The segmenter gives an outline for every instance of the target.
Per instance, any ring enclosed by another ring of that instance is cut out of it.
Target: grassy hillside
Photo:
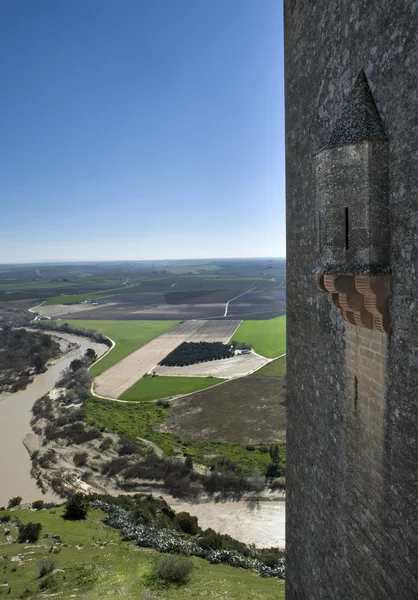
[[[194,377],[162,376],[150,377],[152,376],[145,376],[120,396],[121,399],[131,401],[146,401],[184,394],[205,389],[223,381],[223,379],[216,378]]]
[[[64,600],[71,598],[91,600],[123,598],[127,600],[140,600],[144,598],[157,598],[163,600],[188,600],[211,597],[223,600],[255,600],[284,599],[284,582],[270,578],[262,578],[248,571],[221,564],[213,565],[203,559],[193,558],[194,568],[190,581],[184,585],[163,587],[149,596],[145,595],[148,584],[146,578],[155,562],[161,555],[155,551],[136,547],[131,542],[121,542],[119,532],[104,525],[102,521],[105,515],[101,510],[91,510],[86,521],[65,521],[62,517],[63,508],[39,511],[19,510],[10,513],[13,519],[17,517],[23,524],[32,521],[43,523],[41,538],[37,544],[16,544],[17,530],[15,524],[0,524],[0,554],[2,558],[0,572],[0,598],[27,599],[37,600],[53,594]],[[52,559],[57,572],[39,578],[39,566],[42,559]],[[61,535],[60,540],[42,537],[45,533]],[[12,541],[8,541],[4,531],[6,526],[10,528]],[[19,557],[21,561],[11,561],[12,557]],[[2,510],[0,517],[6,513]]]
[[[283,354],[286,352],[286,315],[267,320],[245,320],[234,334],[232,339],[240,343],[244,343],[251,344],[254,350],[261,355],[270,358],[274,358]]]
[[[97,330],[114,340],[116,345],[106,356],[91,368],[91,373],[94,378],[127,356],[153,339],[177,325],[179,321],[154,321],[110,320],[66,320],[70,326]]]

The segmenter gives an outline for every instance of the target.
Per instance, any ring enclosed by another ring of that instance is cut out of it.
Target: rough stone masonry
[[[287,183],[287,406],[287,555],[286,600],[417,600],[418,594],[418,286],[418,2],[410,0],[285,0],[286,179]]]

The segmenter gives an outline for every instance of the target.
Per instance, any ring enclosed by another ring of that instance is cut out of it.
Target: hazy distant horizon
[[[62,260],[58,259],[40,260],[35,260],[0,262],[0,267],[6,267],[10,265],[16,266],[35,265],[44,265],[67,264],[73,265],[78,264],[122,263],[136,263],[149,262],[154,263],[158,262],[195,261],[222,261],[245,260],[286,260],[286,256],[233,256],[211,257],[189,257],[177,258],[173,258],[121,259],[110,259],[90,260],[87,258],[83,260],[72,260],[66,259]]]

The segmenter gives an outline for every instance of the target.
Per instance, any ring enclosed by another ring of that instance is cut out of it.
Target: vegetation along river
[[[59,335],[61,346],[68,346],[68,342],[77,344],[77,347],[72,348],[61,357],[52,362],[45,373],[36,376],[26,389],[15,393],[0,397],[0,506],[7,506],[8,500],[12,497],[19,496],[23,498],[23,502],[31,502],[41,498],[47,501],[61,501],[52,492],[43,495],[37,486],[35,480],[30,476],[31,464],[29,455],[23,443],[25,436],[30,432],[31,408],[36,400],[50,391],[54,386],[64,368],[69,366],[70,362],[84,354],[87,348],[93,348],[100,357],[107,349],[107,345],[95,343],[88,339],[63,333]]]

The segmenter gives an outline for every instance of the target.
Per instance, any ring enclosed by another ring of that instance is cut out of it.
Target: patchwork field
[[[201,390],[212,386],[223,381],[223,379],[212,377],[155,377],[145,376],[136,383],[121,395],[121,400],[136,401],[147,401],[166,398]]]
[[[110,321],[94,320],[88,321],[76,320],[78,321],[67,320],[68,324],[76,327],[80,327],[88,329],[93,329],[102,333],[115,341],[116,346],[91,368],[91,373],[94,378],[152,340],[176,326],[179,321],[158,321],[154,322],[150,321],[141,322],[123,321]]]
[[[219,440],[230,443],[245,443],[250,444],[271,443],[285,440],[285,381],[274,377],[252,377],[236,379],[217,387],[175,400],[168,419],[160,427],[161,431],[177,435],[194,440]]]
[[[163,359],[166,355],[183,342],[200,341],[220,341],[226,344],[239,325],[240,321],[210,321],[198,320],[183,322],[131,354],[110,368],[103,372],[95,380],[95,393],[100,396],[112,398],[118,398],[138,381]]]
[[[234,334],[232,339],[236,340],[237,342],[251,344],[254,351],[268,358],[274,358],[286,353],[286,315],[276,318],[262,321],[258,320],[252,320],[244,321]]]
[[[186,376],[191,377],[217,377],[229,379],[245,376],[255,371],[267,363],[267,359],[253,353],[242,355],[236,355],[230,358],[211,361],[190,365],[178,367],[166,366],[158,366],[154,369],[157,375],[165,376],[182,377]]]
[[[231,288],[183,290],[155,292],[137,292],[144,287],[137,286],[130,292],[97,299],[98,305],[83,305],[83,311],[79,314],[73,314],[73,308],[64,306],[58,307],[49,306],[42,307],[42,314],[50,316],[58,310],[63,319],[88,319],[113,320],[117,319],[144,320],[159,320],[167,319],[180,320],[217,318],[236,319],[246,318],[257,319],[268,319],[285,313],[285,307],[286,289],[277,287],[248,292],[254,282],[249,281],[245,286]],[[229,301],[228,310],[225,317],[225,308]]]

